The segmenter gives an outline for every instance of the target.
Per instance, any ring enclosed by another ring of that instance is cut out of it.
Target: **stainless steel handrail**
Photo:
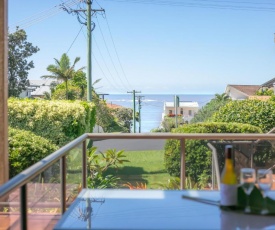
[[[74,140],[45,158],[35,164],[22,172],[11,179],[0,187],[0,199],[15,189],[20,187],[24,185],[31,180],[37,176],[46,169],[52,165],[68,152],[80,144],[84,141],[85,141],[88,135],[87,134],[83,134],[83,135]]]
[[[86,173],[87,168],[85,168],[86,164],[86,140],[89,139],[95,140],[116,139],[175,139],[180,141],[181,151],[181,189],[184,189],[185,175],[185,139],[202,140],[221,140],[223,141],[228,140],[232,141],[245,140],[259,141],[260,140],[275,140],[275,134],[271,133],[263,134],[241,134],[237,133],[223,134],[214,133],[210,134],[200,133],[190,134],[186,133],[182,134],[176,133],[145,133],[131,134],[119,133],[121,134],[113,133],[102,133],[98,134],[86,133],[66,145],[53,153],[19,174],[0,187],[0,199],[6,197],[9,193],[18,188],[20,188],[20,195],[21,199],[20,203],[21,217],[21,229],[27,229],[28,224],[27,221],[27,183],[37,176],[60,159],[61,165],[61,190],[62,194],[61,201],[61,207],[62,213],[66,210],[65,200],[66,196],[65,185],[66,181],[65,176],[66,171],[65,166],[65,157],[71,149],[82,144],[82,167],[83,165],[82,178],[83,188],[86,188]]]
[[[130,133],[132,134],[126,133],[122,133],[118,134],[114,133],[88,133],[88,138],[95,140],[110,139],[176,139],[180,140],[181,139],[214,140],[256,140],[260,139],[275,140],[275,135],[274,133],[270,134],[254,134],[232,133],[179,133]]]
[[[68,152],[88,139],[96,140],[113,139],[171,139],[184,140],[188,139],[207,140],[266,140],[275,140],[275,134],[250,134],[228,133],[224,134],[214,133],[210,134],[202,133],[186,133],[182,134],[176,133],[137,133],[133,134],[119,133],[86,133],[66,145],[24,171],[11,179],[0,187],[0,199],[13,190],[22,186],[32,179],[38,175],[51,165],[58,160]]]

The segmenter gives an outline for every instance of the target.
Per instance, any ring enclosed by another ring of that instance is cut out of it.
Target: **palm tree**
[[[68,80],[72,79],[76,73],[77,73],[83,70],[86,67],[81,67],[81,68],[75,71],[74,69],[76,64],[80,59],[80,57],[76,57],[72,66],[70,66],[70,60],[66,53],[64,53],[61,57],[60,61],[55,58],[54,57],[55,62],[55,65],[52,64],[47,67],[47,71],[51,72],[53,74],[51,75],[45,75],[40,77],[43,78],[50,78],[58,80],[56,81],[61,81],[65,82],[66,90],[66,99],[68,99]]]
[[[223,94],[215,94],[215,96],[214,100],[219,101],[217,102],[222,102],[227,101],[231,98],[225,93],[221,93]]]

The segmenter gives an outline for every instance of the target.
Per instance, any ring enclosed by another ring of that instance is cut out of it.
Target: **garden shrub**
[[[8,146],[9,150],[9,156],[10,178],[16,175],[47,156],[57,150],[58,146],[54,145],[48,140],[42,137],[36,135],[29,131],[19,130],[20,129],[9,128]]]
[[[195,114],[194,118],[190,121],[190,123],[207,122],[209,122],[210,121],[213,114],[220,108],[226,104],[231,101],[231,100],[227,94],[223,93],[224,94],[215,94],[215,97],[209,102],[206,105],[199,109],[199,111]]]
[[[259,89],[256,93],[256,95],[261,96],[270,96],[274,95],[274,91],[275,90],[266,88],[263,88]]]
[[[211,151],[207,145],[207,140],[186,140],[185,144],[186,156],[186,176],[189,176],[194,183],[201,182],[199,178],[203,178],[209,176],[211,171]],[[260,128],[251,125],[234,123],[221,123],[210,122],[206,123],[202,123],[188,124],[184,125],[172,130],[172,133],[260,133],[262,132]],[[172,176],[180,177],[180,141],[176,140],[167,140],[165,146],[165,166],[168,172]],[[219,152],[223,152],[224,145],[217,146],[215,147],[219,148]]]
[[[212,121],[217,122],[235,122],[257,126],[261,128],[265,132],[270,131],[275,125],[275,102],[272,100],[264,101],[253,99],[255,100],[238,100],[232,101],[228,103],[224,106],[219,109],[212,117]]]
[[[92,147],[88,149],[87,154],[88,176],[88,188],[96,188],[100,189],[113,188],[117,188],[118,186],[118,182],[120,179],[119,177],[109,174],[106,175],[107,170],[111,167],[117,168],[122,165],[126,162],[130,162],[129,161],[125,159],[124,151],[122,150],[117,151],[116,149],[109,149],[104,152],[97,153],[97,149],[96,147]]]
[[[119,128],[119,129],[121,132],[130,133],[131,131],[132,122],[133,116],[133,110],[130,108],[120,107],[122,108],[117,108],[111,109],[112,114],[114,117],[114,123],[116,123]],[[115,127],[114,125],[113,127]]]
[[[70,141],[87,132],[92,132],[95,122],[95,106],[91,103],[80,101],[55,101],[53,100],[49,101],[48,100],[18,99],[12,98],[8,100],[8,108],[9,124],[11,127],[30,131],[40,136],[48,139],[58,146],[62,146]]]

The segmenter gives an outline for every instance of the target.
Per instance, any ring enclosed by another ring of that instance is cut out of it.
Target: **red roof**
[[[114,104],[107,103],[107,105],[108,107],[113,109],[118,108],[123,108],[123,106]]]

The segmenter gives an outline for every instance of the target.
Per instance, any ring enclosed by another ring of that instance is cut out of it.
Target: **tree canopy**
[[[212,121],[219,122],[236,122],[240,123],[253,125],[261,128],[265,132],[269,131],[275,127],[275,102],[272,100],[265,101],[257,100],[235,100],[237,101],[232,101],[226,104],[213,114]]]
[[[9,97],[18,97],[29,85],[28,75],[28,71],[34,67],[33,61],[28,61],[28,58],[39,51],[38,47],[27,41],[27,36],[26,32],[22,29],[17,28],[15,32],[8,34],[8,93]]]
[[[213,114],[217,111],[223,106],[232,100],[229,98],[227,94],[223,93],[224,94],[215,94],[215,98],[214,98],[198,111],[198,112],[191,121],[191,123],[204,122],[210,121]]]
[[[70,60],[67,54],[65,52],[61,57],[61,59],[59,60],[55,58],[54,57],[55,63],[56,64],[52,64],[47,67],[47,71],[48,71],[52,74],[50,75],[44,75],[40,77],[43,78],[47,78],[56,79],[54,80],[65,82],[66,94],[66,99],[70,98],[69,97],[68,85],[68,81],[72,79],[75,75],[82,71],[85,67],[81,67],[81,68],[77,70],[73,69],[75,68],[75,66],[80,59],[80,57],[76,57],[72,65],[71,66]]]

